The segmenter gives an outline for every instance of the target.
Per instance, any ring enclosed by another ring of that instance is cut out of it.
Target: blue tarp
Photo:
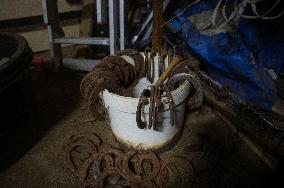
[[[226,85],[230,87],[231,91],[237,95],[242,100],[253,106],[263,109],[270,110],[276,99],[277,94],[275,82],[267,70],[272,69],[277,75],[280,71],[284,58],[284,44],[278,40],[281,36],[283,40],[284,35],[277,35],[279,29],[261,21],[240,19],[237,28],[232,32],[221,32],[214,35],[205,35],[200,33],[196,26],[189,19],[190,16],[195,15],[204,11],[212,10],[216,7],[217,1],[211,0],[204,0],[199,3],[191,7],[171,22],[171,26],[175,33],[179,34],[191,49],[203,60],[206,70],[210,76],[222,85]],[[182,10],[179,10],[174,14],[178,14]]]

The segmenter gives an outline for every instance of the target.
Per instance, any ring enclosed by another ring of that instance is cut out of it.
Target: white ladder
[[[59,16],[57,4],[57,0],[42,0],[43,12],[44,23],[47,28],[49,44],[50,44],[51,60],[53,64],[53,70],[59,70],[62,65],[69,68],[77,70],[86,71],[90,71],[95,64],[99,62],[99,60],[91,59],[93,60],[81,59],[68,59],[62,57],[62,53],[61,44],[70,44],[93,45],[103,45],[110,46],[110,54],[114,54],[118,49],[118,41],[120,50],[124,49],[125,44],[125,40],[124,15],[124,0],[112,0],[108,0],[109,18],[109,37],[107,38],[92,37],[80,38],[68,38],[64,37],[64,33],[62,29],[59,25]],[[96,0],[97,5],[101,5],[103,0]],[[118,20],[117,16],[118,10],[119,8],[119,30],[118,27]],[[120,2],[118,6],[118,1]],[[100,6],[96,6],[97,8]]]

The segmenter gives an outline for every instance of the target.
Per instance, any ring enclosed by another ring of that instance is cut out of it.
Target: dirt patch
[[[66,151],[64,148],[72,135],[78,135],[88,133],[94,133],[100,137],[106,143],[112,147],[125,149],[113,137],[110,126],[107,122],[97,122],[89,112],[87,105],[80,97],[79,87],[81,76],[76,73],[67,71],[58,74],[46,73],[41,73],[34,76],[34,86],[38,109],[38,123],[33,128],[37,138],[33,142],[32,147],[25,153],[20,155],[17,162],[9,164],[9,168],[1,171],[0,178],[0,186],[17,187],[83,187],[83,182],[78,173],[71,170],[66,161]],[[235,138],[233,134],[223,121],[219,119],[210,107],[203,105],[201,109],[195,112],[187,114],[183,132],[176,144],[167,150],[156,154],[163,158],[173,156],[185,156],[191,162],[194,177],[191,181],[193,187],[257,187],[267,180],[272,174],[257,156],[245,145],[239,140]],[[185,166],[179,165],[178,169],[182,172],[186,172],[189,170]]]

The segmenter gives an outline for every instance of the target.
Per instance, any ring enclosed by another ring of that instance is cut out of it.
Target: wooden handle
[[[152,43],[152,47],[153,49],[158,51],[162,49],[162,36],[163,34],[161,26],[162,25],[163,13],[163,0],[153,0],[153,22]]]
[[[182,57],[178,56],[176,56],[169,65],[159,78],[155,83],[154,85],[155,87],[159,87],[163,84],[167,77],[169,77],[169,76],[174,69],[178,63],[180,63],[183,59]]]

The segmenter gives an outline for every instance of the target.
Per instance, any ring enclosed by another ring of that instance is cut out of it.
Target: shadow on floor
[[[77,73],[68,70],[64,70],[58,73],[42,72],[37,72],[32,74],[32,86],[31,83],[31,78],[26,78],[29,80],[22,80],[10,87],[8,91],[1,95],[1,112],[0,135],[0,144],[1,148],[0,155],[0,172],[6,169],[18,160],[47,133],[47,131],[74,109],[75,107],[81,100],[79,87],[81,76]]]

